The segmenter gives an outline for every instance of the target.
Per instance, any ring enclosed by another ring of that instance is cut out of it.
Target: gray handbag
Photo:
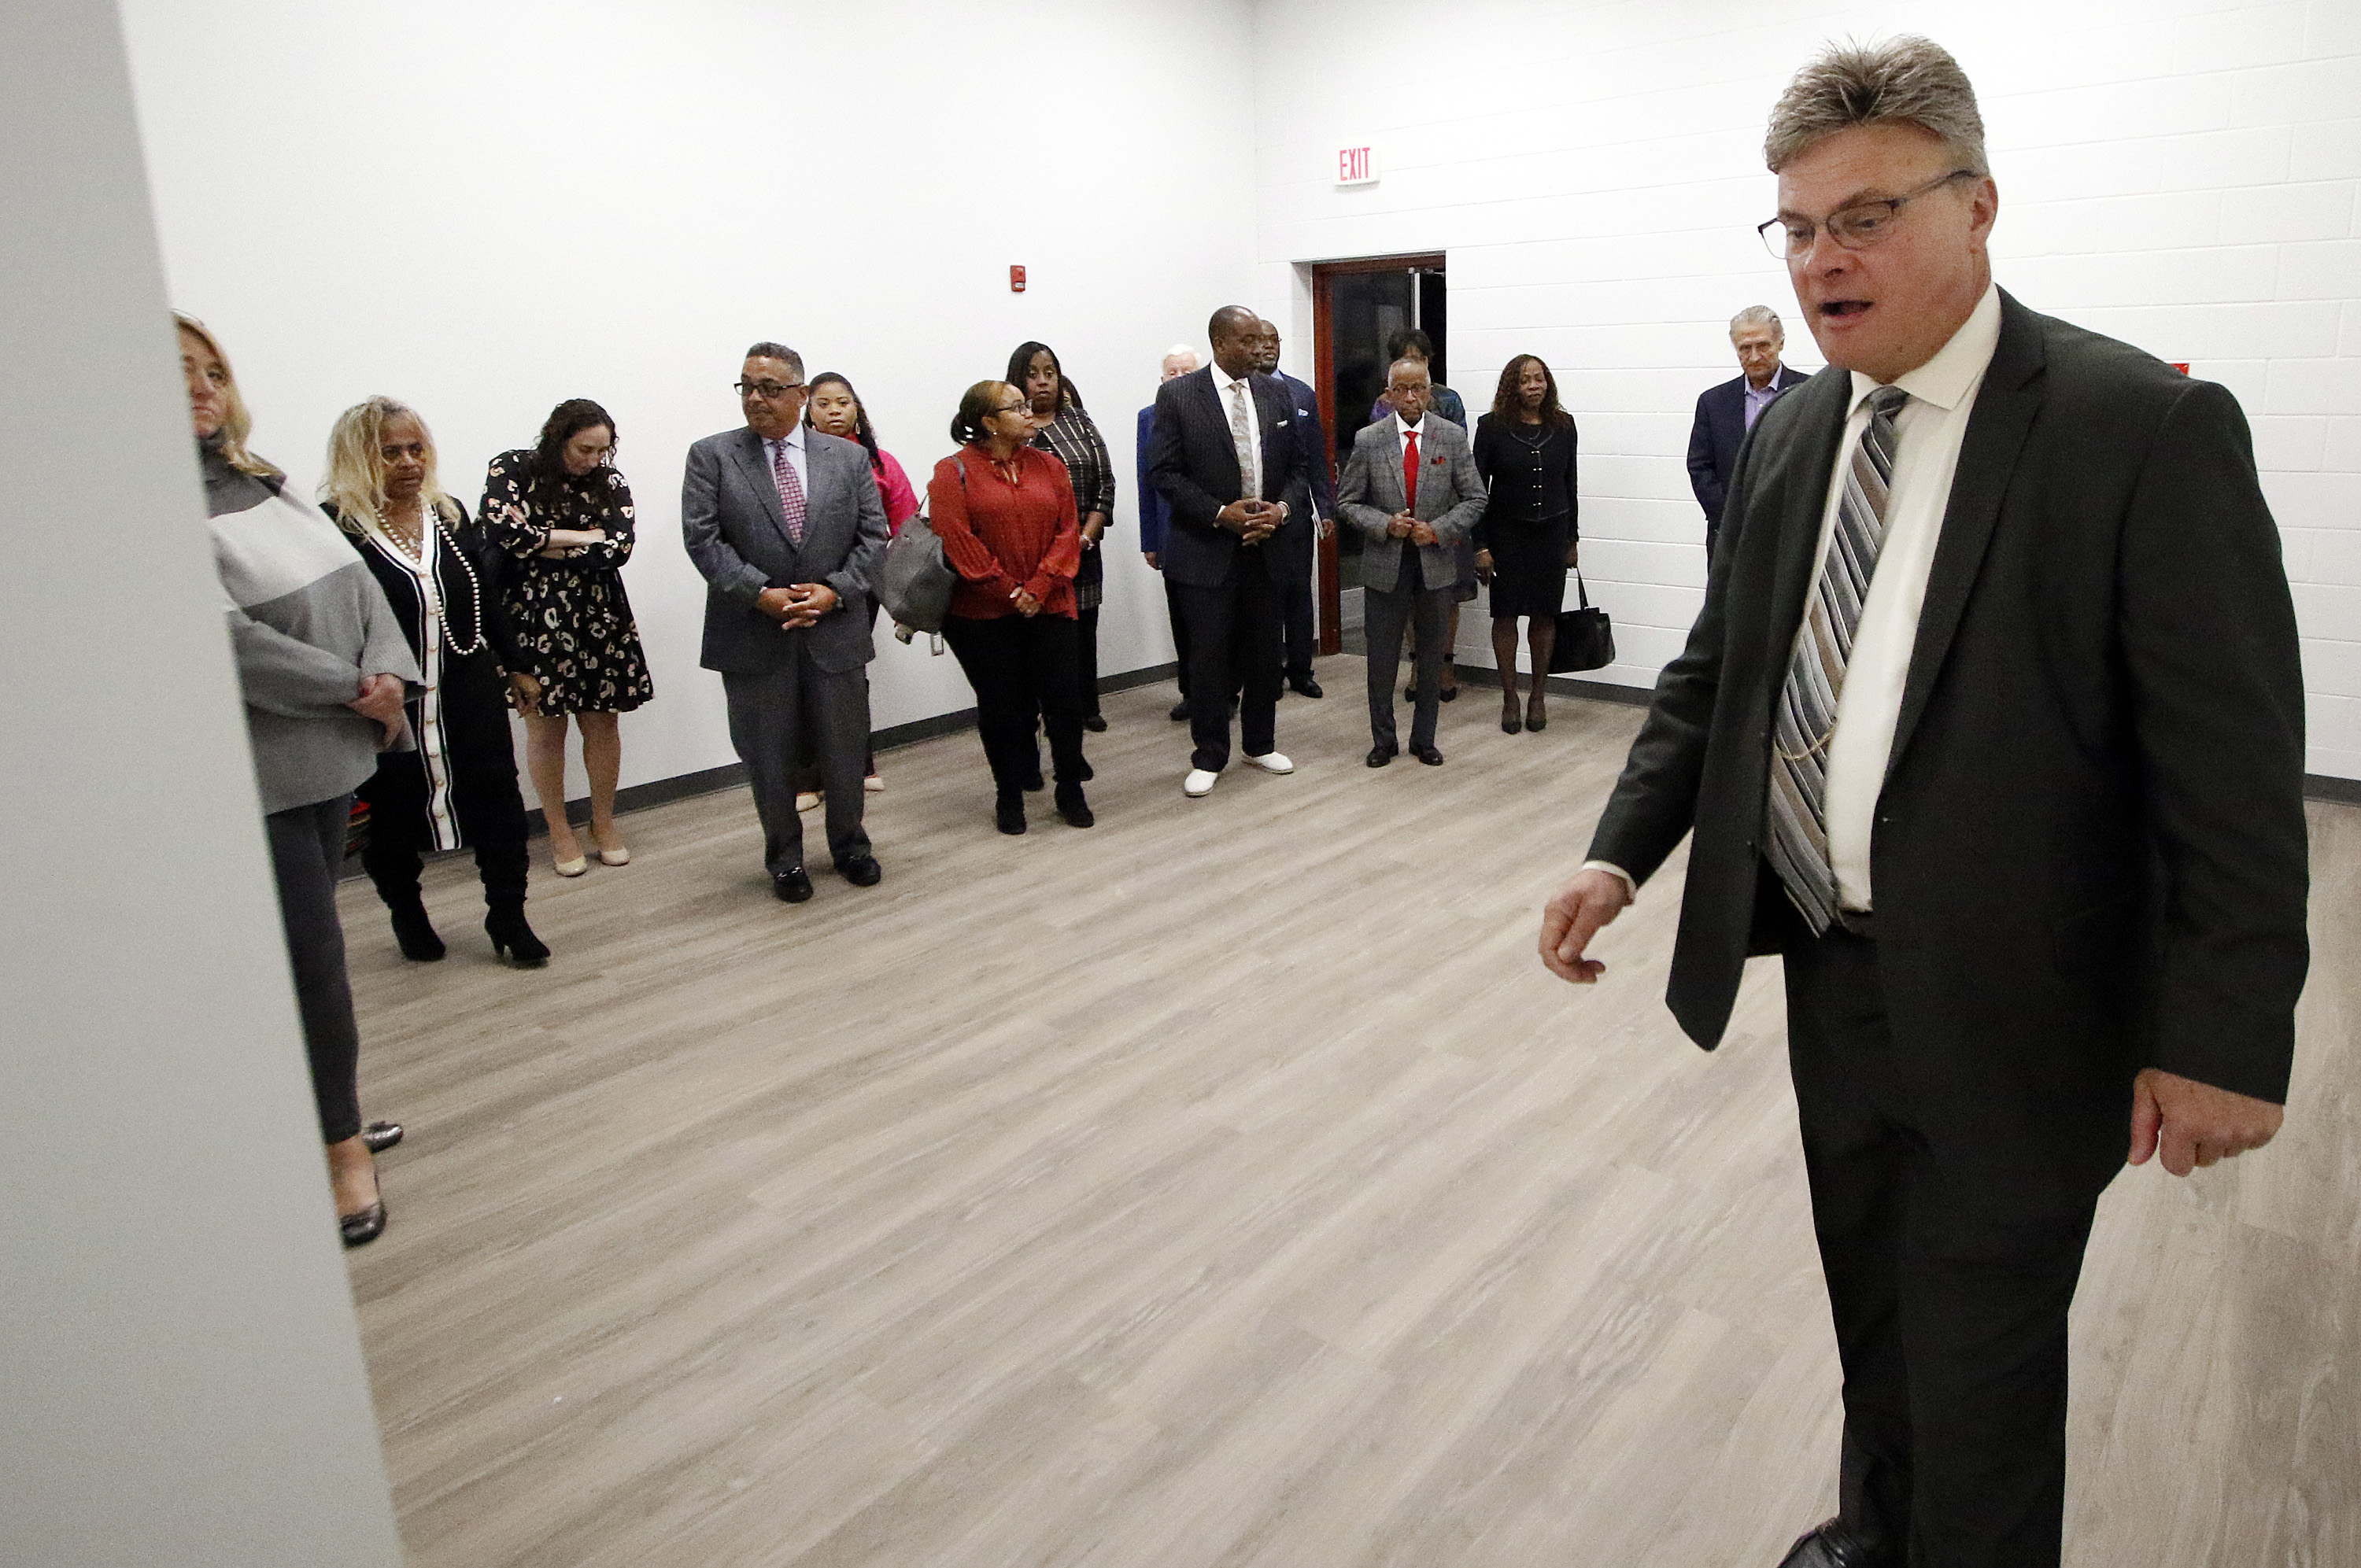
[[[890,543],[876,572],[873,591],[906,642],[908,631],[940,632],[960,578],[948,562],[939,539],[924,512],[907,521]],[[964,465],[960,465],[961,478],[965,483]]]

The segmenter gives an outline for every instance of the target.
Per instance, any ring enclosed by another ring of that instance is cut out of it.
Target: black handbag
[[[1555,641],[1549,663],[1549,674],[1568,674],[1598,669],[1615,662],[1616,652],[1611,621],[1605,609],[1589,605],[1586,587],[1578,568],[1576,572],[1581,608],[1562,610],[1557,614]]]

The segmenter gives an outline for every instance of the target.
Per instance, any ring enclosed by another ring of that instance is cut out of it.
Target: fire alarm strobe
[[[1020,293],[1026,291],[1027,286],[1026,268],[1021,265],[1012,265],[1009,269],[1009,283],[1012,292]]]

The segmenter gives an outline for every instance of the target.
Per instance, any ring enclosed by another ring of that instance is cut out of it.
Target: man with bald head
[[[1241,305],[1216,311],[1207,326],[1213,365],[1163,383],[1157,397],[1148,466],[1148,482],[1167,502],[1168,528],[1161,565],[1189,633],[1192,754],[1182,788],[1191,799],[1208,795],[1229,761],[1231,740],[1226,694],[1242,688],[1238,717],[1242,749],[1248,762],[1267,773],[1290,774],[1294,763],[1275,747],[1275,713],[1281,683],[1280,620],[1285,582],[1283,556],[1294,540],[1284,531],[1312,526],[1284,499],[1301,470],[1293,403],[1280,386],[1255,369],[1262,324],[1256,313]]]

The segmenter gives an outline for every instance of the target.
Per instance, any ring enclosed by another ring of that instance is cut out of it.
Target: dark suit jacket
[[[1147,481],[1165,496],[1169,510],[1163,565],[1168,580],[1188,587],[1216,587],[1227,584],[1241,542],[1237,534],[1213,521],[1222,508],[1242,498],[1242,479],[1228,417],[1209,367],[1162,384],[1156,401]],[[1260,431],[1263,477],[1262,500],[1281,501],[1297,480],[1301,461],[1294,434],[1295,409],[1287,392],[1273,378],[1257,374],[1248,378]],[[1282,574],[1294,531],[1310,531],[1314,525],[1307,509],[1292,508],[1287,524],[1257,548],[1277,552],[1274,573]]]
[[[1149,482],[1148,466],[1155,420],[1155,408],[1152,404],[1138,411],[1136,444],[1136,462],[1138,498],[1138,532],[1142,554],[1162,555],[1168,532],[1169,506],[1162,493]]]
[[[800,547],[792,543],[761,438],[743,426],[697,441],[689,450],[683,482],[681,514],[686,548],[709,586],[701,653],[702,667],[733,674],[776,670],[793,656],[798,640],[807,640],[813,660],[821,670],[842,673],[872,659],[870,578],[890,538],[883,505],[865,452],[856,443],[807,430],[806,530]],[[823,581],[839,595],[839,605],[812,627],[786,631],[753,606],[765,587]]]
[[[1739,450],[1746,435],[1743,391],[1747,378],[1742,375],[1713,387],[1698,396],[1686,461],[1694,493],[1707,518],[1707,545],[1710,556],[1723,510],[1730,479],[1734,471]],[[1774,374],[1773,386],[1779,390],[1801,384],[1808,378],[1783,363]]]
[[[2004,293],[2000,340],[1970,418],[1916,633],[1871,850],[1878,944],[1895,1047],[1919,1061],[1929,1083],[1995,1110],[1992,1134],[2050,1169],[2100,1181],[2123,1159],[2131,1075],[2147,1065],[2261,1098],[2282,1099],[2290,1073],[2293,1009],[2308,965],[2301,690],[2297,634],[2275,526],[2258,488],[2247,428],[2235,398],[2124,345],[2030,312]],[[1850,385],[1832,367],[1763,412],[1731,481],[1728,517],[1741,531],[1712,565],[1704,606],[1685,650],[1667,668],[1589,852],[1644,880],[1695,829],[1667,1001],[1687,1034],[1709,1049],[1722,1036],[1748,952],[1773,950],[1784,898],[1761,855],[1773,707],[1801,617]]]
[[[1298,477],[1287,499],[1293,515],[1301,515],[1308,521],[1336,514],[1336,499],[1332,477],[1331,444],[1318,411],[1317,397],[1310,386],[1279,371],[1272,377],[1287,393],[1295,415],[1294,433],[1300,462]],[[1291,576],[1308,578],[1315,558],[1316,529],[1308,527],[1300,531],[1290,527],[1270,543],[1285,546],[1284,561]]]

